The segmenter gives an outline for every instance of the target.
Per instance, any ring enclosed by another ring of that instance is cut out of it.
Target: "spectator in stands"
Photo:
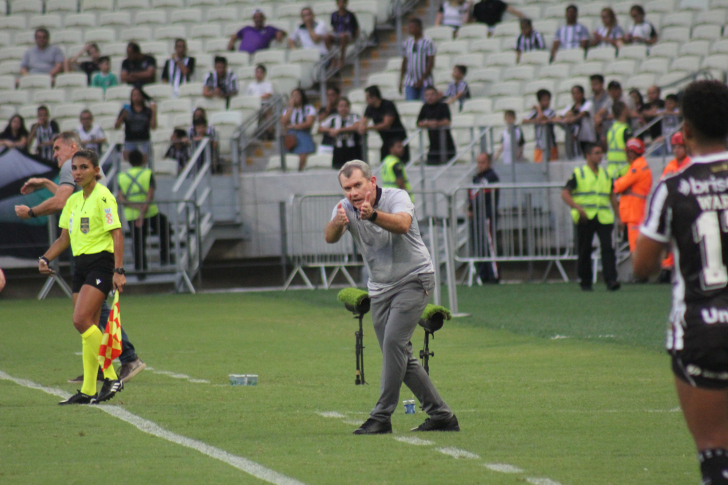
[[[36,46],[30,48],[26,51],[20,64],[22,77],[29,74],[48,74],[53,78],[63,70],[64,57],[63,52],[60,47],[49,44],[50,40],[50,35],[48,29],[41,27],[35,30],[35,38]]]
[[[101,54],[99,47],[96,43],[86,43],[83,47],[75,56],[66,59],[64,63],[64,68],[65,72],[72,72],[77,68],[86,73],[87,75],[87,83],[90,85],[92,81],[92,77],[95,72],[99,71],[99,61]],[[79,63],[78,60],[87,53],[88,59]]]
[[[156,82],[156,61],[154,57],[149,55],[143,54],[139,45],[134,42],[130,42],[127,46],[127,58],[122,61],[120,79],[122,83],[132,84],[135,87],[140,87],[147,84]]]
[[[624,32],[618,24],[617,18],[615,13],[611,8],[607,7],[601,11],[601,18],[603,25],[594,32],[594,36],[590,42],[590,46],[604,47],[611,46],[617,48],[621,46],[624,36]]]
[[[179,38],[175,40],[175,51],[171,58],[166,61],[164,67],[162,74],[162,82],[172,85],[175,96],[178,94],[179,86],[191,81],[191,77],[194,72],[195,64],[195,58],[187,56],[187,45],[185,39]]]
[[[402,87],[405,86],[405,100],[423,100],[425,87],[434,85],[432,74],[435,61],[435,46],[431,40],[423,36],[422,21],[417,18],[411,18],[408,24],[408,31],[412,37],[406,40],[403,46],[404,54],[401,69],[399,84],[399,92],[402,93]]]
[[[389,147],[393,139],[405,140],[407,137],[406,131],[400,119],[399,114],[395,105],[392,101],[383,99],[378,86],[373,85],[365,88],[365,98],[367,105],[364,115],[359,123],[359,132],[362,136],[369,130],[377,131],[381,137],[382,143],[382,147],[380,150],[380,160],[383,160],[388,154]],[[402,157],[402,161],[406,163],[410,158],[409,147],[408,144]],[[368,120],[372,120],[374,124],[368,127]]]
[[[632,112],[632,128],[636,131],[642,126],[644,125],[643,117],[643,111],[645,110],[645,106],[643,97],[639,90],[635,88],[631,88],[628,94],[630,101],[630,105],[635,108],[631,110]],[[643,140],[644,134],[638,137]]]
[[[271,82],[265,80],[267,70],[265,66],[261,64],[257,64],[255,71],[255,80],[249,83],[246,89],[246,96],[256,96],[260,98],[264,101],[269,99],[274,94],[274,89]]]
[[[532,110],[523,121],[523,124],[535,124],[535,136],[536,146],[534,150],[534,162],[539,163],[544,161],[544,154],[548,154],[548,161],[554,161],[558,159],[558,149],[555,137],[554,128],[552,121],[556,118],[556,113],[550,105],[552,96],[550,91],[541,88],[536,94],[538,103],[534,105]]]
[[[28,138],[28,147],[32,146],[35,139],[37,139],[37,155],[46,160],[52,162],[54,161],[53,146],[54,137],[60,133],[59,127],[55,120],[50,119],[49,107],[42,105],[37,108],[37,122],[31,127],[30,134]]]
[[[647,89],[647,101],[643,106],[641,112],[642,117],[645,124],[648,124],[655,120],[665,108],[665,102],[660,98],[661,92],[660,87],[653,85]],[[657,141],[663,134],[662,120],[655,122],[648,130],[652,141]],[[659,149],[652,153],[657,156],[658,156],[663,154],[663,150]]]
[[[168,159],[176,160],[177,164],[177,172],[178,174],[182,172],[187,164],[191,156],[190,149],[191,142],[184,129],[175,128],[170,139],[170,145],[164,157]]]
[[[229,104],[229,98],[238,94],[238,80],[236,75],[232,70],[228,70],[228,65],[227,58],[220,56],[215,56],[214,61],[214,70],[207,74],[204,81],[203,92],[203,96],[207,98],[218,98],[225,99]]]
[[[248,26],[244,27],[230,38],[228,45],[228,50],[233,51],[235,47],[234,45],[236,40],[240,38],[239,51],[247,52],[252,55],[259,50],[268,49],[273,38],[278,42],[282,42],[285,36],[287,35],[285,31],[280,30],[272,26],[265,26],[265,15],[261,9],[255,9],[253,15],[253,26]]]
[[[445,0],[441,5],[435,19],[435,26],[439,26],[442,25],[452,27],[455,36],[460,27],[469,21],[469,14],[472,4],[463,0]]]
[[[348,0],[337,0],[337,4],[338,10],[331,14],[331,28],[332,32],[329,35],[329,44],[332,45],[338,44],[340,48],[340,57],[338,61],[338,67],[340,68],[344,66],[347,45],[358,38],[360,30],[357,18],[355,14],[347,9]]]
[[[597,138],[600,139],[602,134],[602,128],[601,123],[604,116],[603,115],[611,104],[611,99],[604,86],[605,81],[603,76],[600,74],[594,74],[590,76],[590,82],[592,91],[592,95],[590,99],[593,105],[595,129],[597,134]]]
[[[311,129],[315,121],[316,115],[315,108],[309,103],[304,91],[299,88],[297,88],[292,91],[287,109],[283,113],[281,120],[281,124],[286,132],[285,144],[288,151],[299,155],[299,171],[303,171],[305,167],[308,155],[315,152],[316,148],[311,134]],[[295,137],[295,144],[293,141]]]
[[[471,16],[474,21],[488,25],[488,37],[492,36],[495,30],[496,25],[502,21],[503,15],[507,12],[520,18],[525,18],[524,14],[501,0],[482,0],[473,6]]]
[[[332,138],[333,142],[333,148],[332,167],[339,170],[345,163],[351,160],[362,159],[362,149],[361,140],[358,130],[358,124],[361,117],[357,114],[350,111],[351,105],[347,97],[341,97],[338,102],[337,109],[337,113],[329,117],[319,125],[319,132]]]
[[[192,156],[199,146],[202,141],[206,137],[210,139],[211,151],[213,163],[213,169],[217,169],[218,151],[219,140],[216,130],[209,124],[205,115],[201,116],[193,116],[193,124],[190,130],[189,136],[191,148],[190,156]],[[200,168],[206,159],[204,154],[198,159],[198,163],[197,167]]]
[[[514,162],[523,161],[523,148],[525,144],[525,140],[521,129],[516,124],[516,113],[512,110],[504,110],[504,117],[505,127],[501,135],[501,145],[493,158],[497,160],[502,157],[502,163],[506,164],[510,164]]]
[[[446,99],[446,103],[450,105],[457,101],[459,104],[459,111],[461,111],[465,100],[470,98],[470,94],[468,85],[464,79],[467,74],[467,66],[463,65],[455,65],[452,72],[453,82],[449,83],[448,87],[444,95]]]
[[[206,111],[203,107],[199,107],[194,110],[193,115],[193,121],[192,125],[188,128],[188,138],[192,141],[197,136],[194,124],[196,120],[204,120],[205,122],[206,130],[203,137],[206,136],[212,140],[215,150],[217,149],[218,135],[216,131],[212,125],[208,124],[207,119]]]
[[[417,120],[417,126],[420,128],[427,128],[430,143],[427,160],[427,165],[437,165],[447,163],[456,153],[454,142],[449,128],[451,123],[451,114],[447,103],[443,102],[437,90],[434,86],[428,86],[425,90],[425,103],[422,107]]]
[[[576,5],[572,4],[566,8],[566,25],[560,27],[556,32],[551,51],[551,61],[553,61],[559,48],[570,49],[587,49],[589,41],[589,32],[587,28],[578,22],[578,9]]]
[[[99,66],[100,72],[95,73],[90,85],[94,87],[101,87],[105,94],[107,87],[116,86],[118,83],[116,76],[110,72],[111,65],[109,56],[103,56],[99,58]]]
[[[572,135],[574,142],[572,146],[574,153],[581,154],[586,153],[584,149],[587,144],[596,142],[596,135],[594,121],[593,103],[585,98],[585,92],[583,87],[579,85],[575,85],[571,91],[573,102],[570,106],[563,110],[557,120],[565,125],[565,129]]]
[[[29,133],[25,126],[24,120],[21,115],[16,114],[11,117],[2,133],[0,133],[0,147],[13,148],[21,150],[26,150],[28,146],[28,141]]]
[[[313,10],[307,6],[301,10],[302,22],[289,38],[289,48],[294,49],[299,43],[301,48],[307,49],[312,48],[318,48],[322,57],[328,55],[331,44],[331,36],[329,36],[329,28],[325,23],[315,21]]]
[[[540,33],[533,30],[531,19],[524,18],[520,20],[520,27],[521,33],[517,38],[515,46],[517,63],[520,62],[521,55],[523,52],[527,52],[535,50],[546,50],[546,45],[542,35]]]
[[[340,97],[340,90],[336,87],[332,86],[327,89],[326,100],[326,105],[319,108],[318,117],[319,125],[329,118],[337,114]],[[324,135],[316,153],[323,154],[333,153],[334,147],[334,139],[329,135],[327,131],[319,131]]]
[[[667,141],[676,132],[678,132],[678,128],[682,120],[682,119],[678,105],[678,97],[674,94],[670,94],[666,96],[664,101],[665,107],[659,114],[663,116],[662,123],[662,137]],[[667,149],[672,149],[668,143]]]
[[[93,115],[90,110],[86,109],[80,113],[80,124],[76,129],[84,149],[93,150],[100,157],[102,153],[102,145],[107,141],[106,136],[103,130],[99,125],[94,123]]]
[[[130,104],[124,106],[119,114],[115,125],[115,129],[120,129],[123,123],[125,134],[125,140],[123,150],[123,155],[126,160],[130,152],[136,149],[142,153],[146,162],[152,153],[151,138],[151,130],[157,129],[157,106],[145,92],[139,87],[134,87],[131,92],[130,97]]]
[[[601,136],[605,138],[614,121],[614,118],[612,110],[614,104],[618,101],[624,102],[631,110],[631,102],[626,96],[625,98],[620,82],[613,80],[607,84],[607,92],[610,98],[600,111],[595,113],[595,126],[598,122],[601,127]]]
[[[657,31],[651,23],[645,20],[645,10],[639,5],[635,5],[631,7],[630,14],[634,22],[634,23],[628,30],[624,37],[624,43],[628,44],[635,43],[639,43],[648,45],[652,45],[656,43],[658,39]]]
[[[496,172],[492,168],[490,153],[482,152],[477,159],[477,173],[472,180],[473,185],[486,187],[482,189],[469,189],[468,217],[469,221],[472,255],[476,257],[484,257],[495,256],[495,250],[493,243],[495,234],[494,229],[499,203],[499,189],[487,188],[489,184],[497,184],[500,180]],[[483,262],[478,265],[478,277],[481,283],[499,284],[498,268],[495,262]]]

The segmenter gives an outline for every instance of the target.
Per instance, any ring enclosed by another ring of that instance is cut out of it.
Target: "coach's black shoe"
[[[117,379],[117,380],[104,379],[104,383],[102,388],[97,397],[93,401],[92,403],[95,404],[109,400],[113,398],[117,392],[119,392],[123,389],[124,385],[122,381]]]
[[[59,405],[82,404],[91,404],[94,402],[95,396],[90,396],[83,393],[78,389],[76,394],[58,403]]]
[[[73,384],[76,383],[81,383],[82,385],[84,376],[82,373],[81,375],[73,379],[69,379],[68,382]],[[104,377],[103,373],[99,368],[97,375],[97,382],[99,381],[103,381]]]
[[[607,290],[610,291],[616,291],[620,289],[621,287],[621,283],[618,281],[613,281],[615,282],[608,283],[607,286]]]
[[[454,414],[449,418],[438,420],[434,420],[428,417],[423,424],[415,428],[412,428],[411,431],[419,432],[420,431],[460,431],[459,424],[457,419]]]
[[[362,426],[353,432],[357,435],[368,434],[383,434],[392,433],[392,427],[390,421],[384,422],[379,421],[369,418],[361,425]]]

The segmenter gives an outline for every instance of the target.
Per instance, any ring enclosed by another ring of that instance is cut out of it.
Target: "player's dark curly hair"
[[[682,112],[685,119],[695,131],[697,137],[710,140],[725,140],[728,135],[728,95],[728,87],[717,80],[704,80],[691,83],[685,90],[681,98]]]

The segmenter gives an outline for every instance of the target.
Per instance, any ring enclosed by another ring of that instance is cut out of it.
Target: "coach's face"
[[[356,209],[360,209],[365,200],[367,193],[370,193],[370,203],[373,203],[376,197],[376,177],[372,176],[369,180],[365,178],[361,170],[357,169],[352,171],[351,177],[346,177],[343,173],[340,177],[340,182],[346,198]]]
[[[78,149],[75,143],[71,142],[68,142],[61,138],[55,140],[53,147],[54,155],[58,162],[59,168],[67,161],[71,159]]]

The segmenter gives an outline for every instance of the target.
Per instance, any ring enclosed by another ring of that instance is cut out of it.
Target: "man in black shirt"
[[[473,256],[478,257],[495,256],[493,241],[494,235],[494,225],[498,208],[499,194],[497,189],[484,188],[476,190],[471,189],[469,195],[468,215],[470,222],[471,243]],[[472,184],[485,186],[499,183],[499,177],[491,167],[491,155],[484,152],[477,157],[477,167],[478,173],[472,178]],[[484,262],[479,264],[478,275],[482,283],[499,283],[499,276],[496,262]]]
[[[661,114],[665,107],[664,100],[660,99],[661,92],[660,87],[653,85],[647,89],[647,102],[640,109],[640,113],[644,119],[644,123],[648,124]],[[648,129],[649,131],[652,142],[653,141],[662,136],[662,121],[658,121]],[[658,156],[663,154],[664,145],[653,153],[654,156]]]
[[[156,82],[156,61],[154,57],[142,53],[139,45],[131,41],[127,47],[127,58],[122,62],[120,78],[121,82],[130,84],[137,88],[147,84]]]
[[[378,132],[382,140],[382,147],[380,150],[380,160],[383,160],[389,153],[389,148],[393,139],[405,140],[407,137],[406,131],[401,121],[395,104],[389,100],[382,99],[378,86],[374,85],[366,88],[365,93],[367,105],[364,115],[359,123],[359,132],[362,136],[369,130],[373,130]],[[407,163],[410,158],[409,146],[407,145],[401,158],[402,162]],[[371,126],[367,126],[370,119],[375,123]]]
[[[493,35],[496,25],[501,22],[505,12],[510,13],[520,18],[526,18],[524,14],[501,0],[482,0],[473,6],[472,17],[478,22],[488,25],[488,37]]]
[[[422,107],[417,120],[417,126],[421,128],[428,128],[428,132],[430,144],[428,153],[427,164],[432,165],[444,164],[455,156],[456,151],[450,130],[448,129],[451,123],[451,115],[448,105],[442,101],[436,88],[432,86],[428,86],[425,91],[425,99],[426,103]]]
[[[640,280],[659,271],[664,252],[671,246],[675,257],[672,298],[673,302],[667,339],[667,350],[671,354],[677,392],[686,423],[696,445],[703,484],[728,485],[728,333],[728,229],[726,223],[728,212],[728,154],[726,147],[728,108],[728,87],[718,81],[696,81],[688,85],[681,97],[684,141],[693,161],[689,166],[660,182],[652,193],[645,219],[633,255],[634,276]]]

